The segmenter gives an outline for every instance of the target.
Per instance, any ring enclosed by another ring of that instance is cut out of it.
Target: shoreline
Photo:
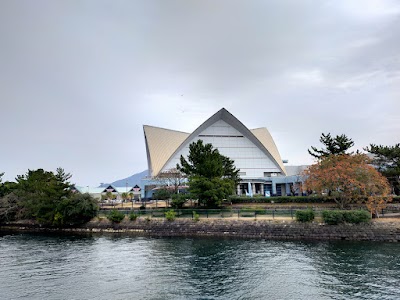
[[[294,221],[248,220],[231,220],[223,219],[192,221],[194,220],[179,220],[171,221],[156,219],[149,220],[139,219],[135,221],[124,221],[116,225],[106,220],[93,220],[86,224],[78,227],[62,228],[45,227],[31,222],[15,222],[0,225],[0,232],[52,233],[93,234],[118,234],[124,236],[174,237],[216,237],[245,238],[269,240],[304,240],[335,241],[339,240],[356,241],[400,242],[400,222],[380,222],[372,221],[371,223],[357,224],[328,225],[316,222],[310,223],[301,223]]]

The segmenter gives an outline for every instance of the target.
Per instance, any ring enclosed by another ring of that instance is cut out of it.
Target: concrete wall
[[[149,222],[144,219],[139,219],[133,222],[126,220],[119,224],[111,224],[108,220],[97,221],[93,221],[80,228],[65,229],[61,231],[99,233],[114,233],[132,235],[157,236],[163,237],[178,236],[225,237],[267,239],[297,240],[301,239],[314,240],[342,240],[375,241],[400,242],[400,222],[373,222],[368,224],[350,225],[328,225],[317,223],[282,222],[278,223],[273,221],[235,220],[201,220],[197,223],[192,220],[176,220],[171,222],[163,219],[151,219]],[[9,225],[0,227],[0,230],[6,230],[49,231],[60,231],[56,229],[44,229],[37,226],[19,224]]]

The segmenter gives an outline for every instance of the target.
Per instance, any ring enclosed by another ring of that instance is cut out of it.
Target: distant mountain
[[[99,187],[106,187],[111,184],[116,187],[123,187],[127,186],[132,187],[136,185],[140,185],[141,179],[146,176],[148,175],[148,170],[146,170],[139,173],[137,173],[129,177],[115,181],[111,183],[101,183]]]

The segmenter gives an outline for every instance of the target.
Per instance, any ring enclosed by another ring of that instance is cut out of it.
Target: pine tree
[[[213,149],[212,144],[203,144],[202,139],[189,145],[189,154],[187,160],[181,155],[180,164],[177,165],[177,169],[186,175],[189,180],[189,189],[190,193],[198,198],[200,203],[202,203],[209,207],[219,206],[222,200],[233,194],[236,186],[240,182],[239,171],[234,165],[234,161],[225,156],[221,155],[217,149]]]
[[[379,172],[387,178],[392,188],[392,192],[399,196],[400,192],[400,143],[393,146],[386,146],[380,145],[370,144],[370,146],[363,149],[374,155],[373,162],[377,168]]]
[[[322,133],[321,138],[320,136],[320,141],[325,147],[320,150],[313,146],[311,146],[311,150],[308,149],[309,154],[318,159],[326,157],[330,155],[347,154],[352,154],[345,152],[354,145],[354,143],[351,138],[347,137],[345,134],[339,135],[332,137],[330,133],[326,134]]]

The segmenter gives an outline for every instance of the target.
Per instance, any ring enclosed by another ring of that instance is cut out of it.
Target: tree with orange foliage
[[[306,177],[305,184],[306,188],[319,194],[323,194],[331,191],[330,195],[342,210],[352,203],[366,203],[368,209],[373,213],[377,215],[377,211],[385,207],[387,202],[391,201],[390,192],[390,187],[386,178],[379,173],[376,169],[369,164],[370,160],[366,155],[357,153],[353,155],[345,154],[327,156],[308,168],[304,173]]]

